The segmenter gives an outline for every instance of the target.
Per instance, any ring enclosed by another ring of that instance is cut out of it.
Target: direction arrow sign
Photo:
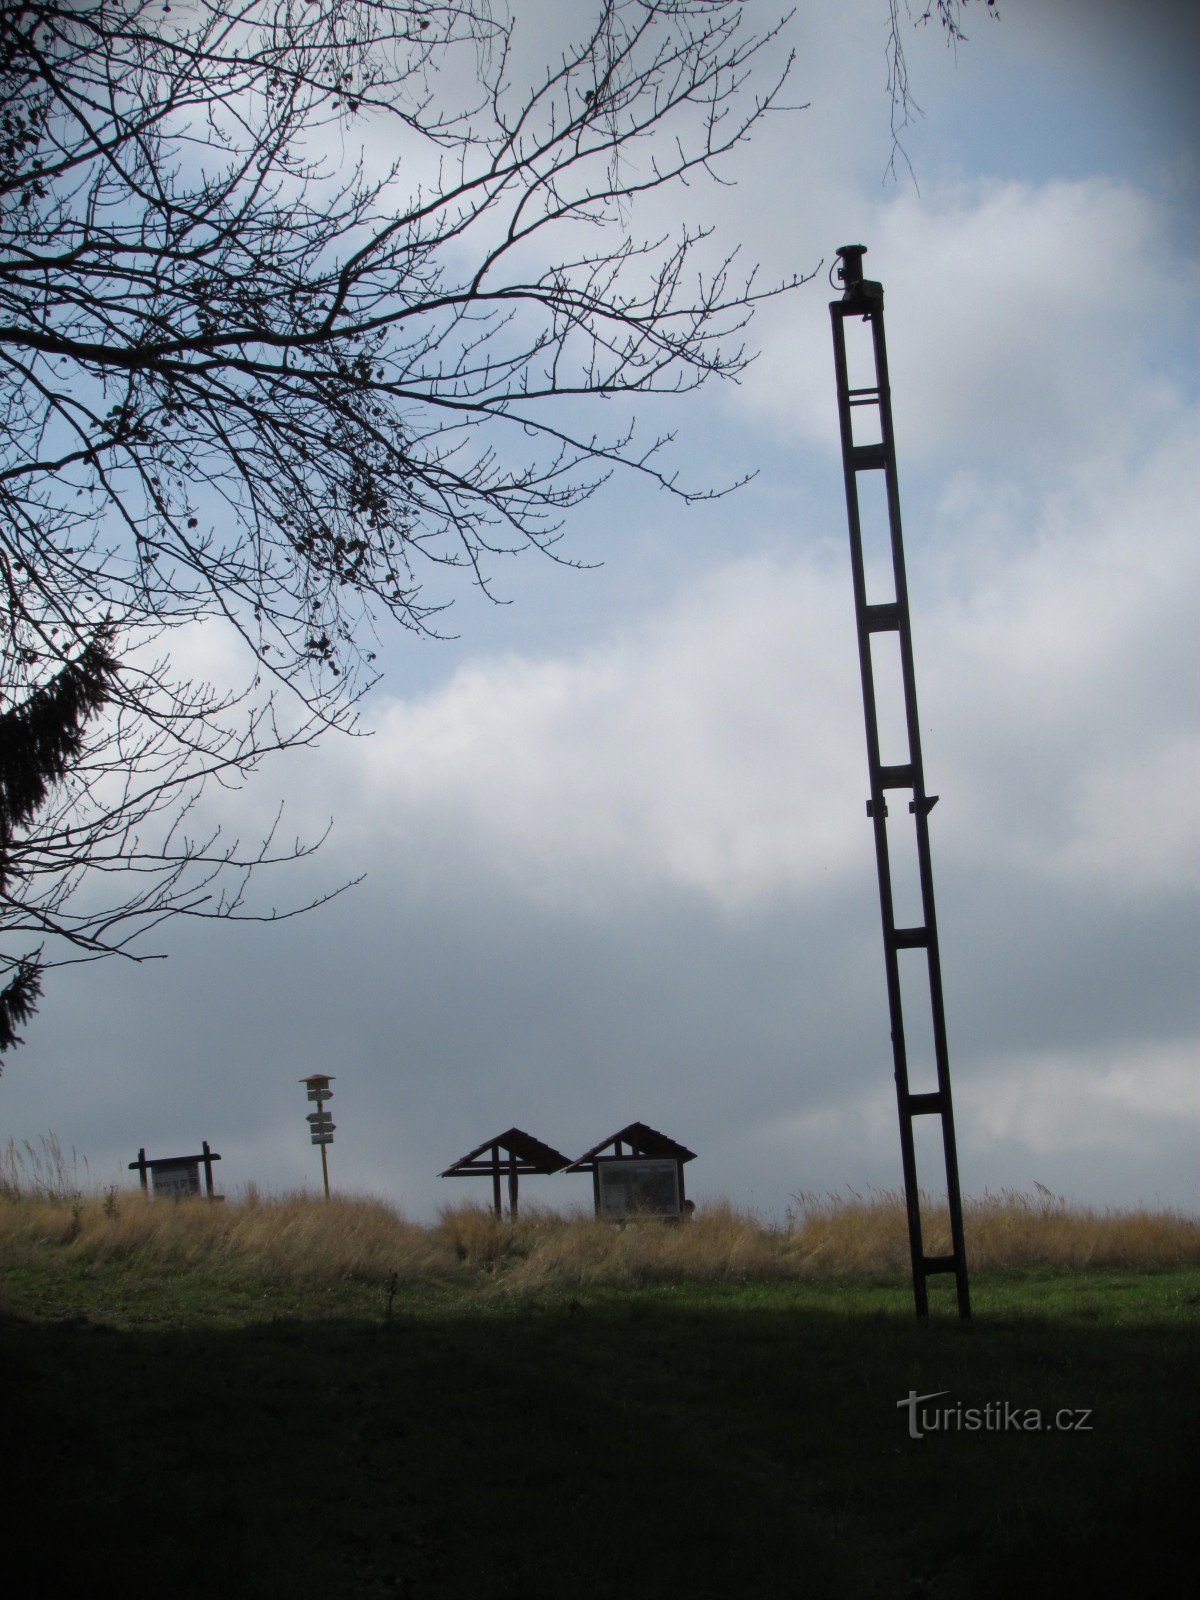
[[[327,1089],[317,1088],[312,1088],[307,1091],[307,1098],[309,1101],[322,1102],[332,1098],[332,1091]]]
[[[306,1119],[311,1124],[331,1124],[331,1113],[323,1110],[309,1114]]]
[[[311,1136],[311,1144],[318,1145],[331,1144],[333,1141],[333,1135],[332,1131],[324,1131],[320,1132],[314,1131]]]

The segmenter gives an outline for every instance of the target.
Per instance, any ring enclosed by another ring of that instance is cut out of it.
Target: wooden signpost
[[[316,1103],[317,1109],[307,1115],[312,1144],[320,1147],[325,1198],[329,1200],[330,1190],[326,1147],[332,1143],[335,1126],[330,1112],[325,1109],[325,1105],[332,1097],[332,1091],[329,1087],[331,1076],[322,1074],[313,1074],[300,1080],[307,1086],[307,1100]]]

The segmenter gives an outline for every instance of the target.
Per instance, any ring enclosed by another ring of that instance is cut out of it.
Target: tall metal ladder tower
[[[927,1279],[933,1274],[954,1273],[960,1318],[971,1316],[930,851],[928,817],[939,796],[926,793],[922,761],[885,339],[882,284],[863,280],[864,245],[848,245],[838,249],[837,277],[845,292],[830,304],[870,785],[867,813],[874,831],[914,1297],[918,1318],[928,1316]],[[913,1119],[940,1116],[952,1245],[949,1255],[931,1256],[924,1253]],[[899,952],[924,950],[937,1088],[914,1093],[911,1089]],[[917,926],[896,926],[888,831],[887,791],[907,792],[913,818],[922,919]],[[907,744],[906,759],[889,765],[882,761],[872,639],[892,634],[897,636]],[[859,489],[860,474],[882,472],[885,491],[891,591],[882,598],[869,596]],[[857,388],[849,385],[845,322],[859,317],[869,325],[874,380]],[[855,442],[855,412],[863,419],[861,431],[871,442]]]

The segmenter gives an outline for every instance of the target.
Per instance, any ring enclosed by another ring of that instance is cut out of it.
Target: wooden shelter
[[[441,1177],[491,1176],[493,1187],[493,1208],[497,1218],[502,1215],[501,1192],[501,1174],[507,1174],[510,1217],[516,1218],[518,1210],[518,1181],[520,1175],[556,1173],[567,1166],[568,1157],[520,1129],[513,1127],[492,1139],[486,1141],[442,1172]]]
[[[683,1174],[683,1164],[695,1158],[695,1152],[642,1122],[633,1122],[570,1163],[562,1170],[592,1173],[596,1214],[618,1219],[639,1213],[678,1218],[686,1209]]]

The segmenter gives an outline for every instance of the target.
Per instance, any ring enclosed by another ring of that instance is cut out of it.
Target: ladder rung
[[[873,633],[899,629],[901,625],[901,608],[897,602],[865,605],[864,613],[867,631]]]
[[[929,945],[929,930],[925,927],[913,927],[909,928],[893,928],[893,938],[896,948],[923,948]]]
[[[879,771],[880,788],[890,789],[914,786],[914,773],[913,764],[909,764],[889,766],[880,766]]]
[[[942,1095],[940,1091],[925,1093],[912,1093],[907,1096],[906,1105],[909,1116],[925,1114],[941,1114],[943,1110],[943,1104]]]
[[[851,447],[850,454],[851,466],[856,471],[867,469],[876,469],[885,467],[887,458],[884,443]]]
[[[922,1256],[922,1270],[926,1276],[943,1273],[957,1272],[959,1263],[956,1255],[951,1254],[942,1256]]]

